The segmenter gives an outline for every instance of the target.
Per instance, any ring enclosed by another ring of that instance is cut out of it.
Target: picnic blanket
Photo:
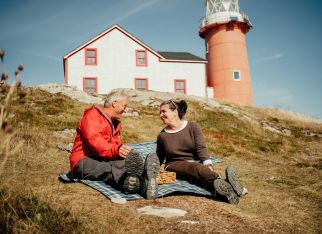
[[[82,180],[76,179],[69,173],[62,173],[59,175],[59,179],[64,182],[80,182],[102,193],[103,195],[112,200],[115,199],[124,199],[128,201],[142,199],[144,198],[138,194],[126,194],[107,184],[102,181],[98,181]],[[197,185],[184,180],[177,179],[175,184],[167,184],[159,185],[158,189],[158,193],[157,197],[162,197],[168,195],[172,193],[192,193],[205,196],[213,196],[213,193]],[[143,142],[145,143],[133,144],[129,144],[129,146],[137,150],[144,160],[149,153],[156,153],[156,142]],[[218,163],[222,161],[216,157],[211,157],[212,163]],[[70,152],[72,147],[59,147],[59,149]]]

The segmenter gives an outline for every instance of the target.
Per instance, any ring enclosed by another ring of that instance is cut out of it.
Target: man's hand
[[[128,146],[124,145],[122,145],[119,149],[119,156],[123,158],[126,158],[129,153],[132,149]]]

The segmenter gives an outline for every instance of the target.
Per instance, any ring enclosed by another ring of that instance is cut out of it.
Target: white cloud
[[[282,53],[279,53],[275,54],[264,59],[269,60],[273,60],[278,59],[284,56]]]
[[[135,14],[153,5],[159,1],[160,0],[150,0],[143,4],[138,6],[137,7],[126,12],[122,15],[115,19],[110,22],[111,25],[119,22],[126,19]]]
[[[259,62],[270,61],[279,59],[285,56],[284,55],[283,53],[275,53],[275,54],[265,57],[257,59],[256,61],[255,59],[255,62]]]
[[[117,24],[125,20],[138,13],[155,4],[161,0],[149,0],[144,3],[135,7],[136,8],[132,8],[125,12],[123,14],[107,23],[106,24],[106,19],[105,15],[104,17],[100,19],[96,19],[95,25],[102,25],[102,24],[111,26],[115,24]],[[87,35],[93,34],[98,32],[98,29],[99,28],[96,28],[91,31],[87,31],[86,34]],[[102,28],[100,27],[99,27],[100,30]],[[131,4],[133,1],[131,0]],[[131,6],[130,3],[129,6]],[[93,24],[93,23],[94,22],[90,23]]]
[[[27,54],[33,56],[41,58],[49,59],[55,61],[62,62],[62,58],[57,56],[52,55],[48,53],[39,52],[30,50],[20,49],[11,49],[19,53]]]

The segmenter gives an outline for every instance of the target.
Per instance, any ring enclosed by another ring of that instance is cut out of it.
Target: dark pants
[[[214,188],[213,182],[219,175],[215,172],[211,171],[208,167],[202,164],[197,162],[181,161],[176,161],[174,162],[169,163],[165,166],[167,171],[171,171],[176,173],[177,178],[182,179],[199,184],[204,185],[202,186],[209,190],[213,190]]]
[[[86,157],[77,163],[72,172],[75,178],[80,179],[94,180],[95,181],[99,180],[103,181],[108,184],[119,186],[121,186],[122,181],[124,178],[126,172],[125,165],[125,159],[105,161],[99,159],[89,158],[91,157]]]

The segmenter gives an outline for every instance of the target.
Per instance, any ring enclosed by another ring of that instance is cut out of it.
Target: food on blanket
[[[171,184],[176,182],[176,173],[174,172],[164,171],[162,168],[159,172],[157,179],[157,184]]]

